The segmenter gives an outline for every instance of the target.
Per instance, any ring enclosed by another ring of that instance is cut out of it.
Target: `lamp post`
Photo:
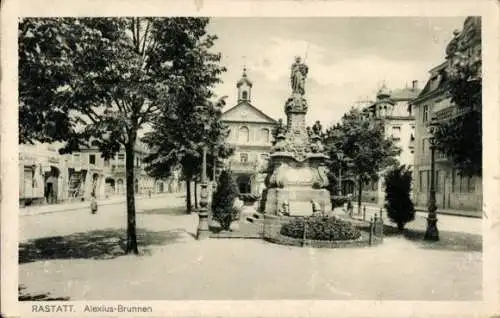
[[[439,232],[437,226],[437,214],[435,180],[435,154],[436,144],[434,136],[435,131],[437,123],[435,117],[433,117],[430,122],[428,128],[430,135],[429,139],[431,154],[431,168],[430,187],[428,203],[428,207],[427,226],[426,231],[424,236],[424,240],[433,241],[439,241]]]
[[[203,146],[202,168],[200,200],[199,204],[200,206],[198,214],[199,216],[199,222],[197,230],[197,240],[208,238],[209,234],[208,218],[209,214],[208,207],[208,193],[207,170],[207,150],[208,152],[207,146]]]
[[[338,151],[337,156],[339,161],[338,178],[338,188],[337,193],[339,197],[342,196],[342,164],[344,156],[343,153],[339,152]]]
[[[208,189],[207,166],[207,159],[208,145],[205,139],[202,149],[202,167],[201,184],[200,199],[199,204],[200,206],[198,212],[199,220],[196,237],[198,241],[209,237],[209,229],[208,220],[209,214],[208,203]],[[204,117],[204,135],[206,136],[211,125],[207,122],[206,113],[208,110],[205,106],[200,106],[196,109],[202,113],[200,115]]]

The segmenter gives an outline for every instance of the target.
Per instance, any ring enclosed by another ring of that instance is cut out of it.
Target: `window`
[[[262,129],[261,130],[261,140],[266,143],[269,143],[269,129],[265,128],[264,128]]]
[[[392,128],[391,135],[394,141],[398,141],[402,138],[400,138],[401,132],[401,126],[393,126]]]
[[[429,116],[429,107],[428,105],[424,105],[423,108],[422,118],[422,122],[424,123],[428,122]]]
[[[468,193],[472,193],[475,192],[475,184],[476,178],[474,177],[467,177],[467,191]]]
[[[453,171],[452,178],[452,192],[457,193],[471,193],[475,192],[476,179],[475,177],[461,176],[458,170],[454,169]]]
[[[435,172],[435,181],[434,179],[435,190],[436,192],[440,192],[441,189],[440,184],[440,172],[441,171],[437,170]]]
[[[269,155],[266,153],[264,153],[260,155],[260,159],[261,163],[266,164],[267,164],[269,159]]]
[[[420,192],[424,192],[425,188],[424,187],[425,178],[424,180],[425,175],[425,171],[419,171],[419,190]]]
[[[249,141],[249,131],[248,127],[244,126],[241,126],[239,130],[239,142],[244,143],[250,142]]]
[[[81,161],[80,153],[74,153],[73,156],[74,161],[78,163]]]
[[[241,153],[240,156],[240,162],[243,163],[247,163],[248,161],[248,154],[246,153]]]
[[[125,155],[126,154],[120,153],[118,154],[117,165],[124,165]]]
[[[248,96],[248,92],[247,91],[243,91],[242,94],[242,98],[243,100],[247,100]]]
[[[459,180],[459,176],[456,170],[454,168],[452,171],[452,178],[451,183],[452,181],[451,190],[454,193],[458,192],[457,185],[457,180]]]
[[[96,164],[96,155],[94,154],[90,154],[89,157],[89,164],[94,165]]]

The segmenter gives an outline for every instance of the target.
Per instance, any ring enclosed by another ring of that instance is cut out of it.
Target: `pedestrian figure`
[[[97,210],[98,210],[98,206],[96,198],[94,193],[92,193],[91,198],[91,205],[90,203],[91,212],[92,214],[96,214]]]
[[[350,193],[347,197],[347,214],[351,216],[352,216],[353,209],[352,198],[351,194]]]

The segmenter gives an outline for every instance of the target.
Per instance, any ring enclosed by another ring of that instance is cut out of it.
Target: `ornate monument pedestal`
[[[321,126],[317,121],[312,130],[306,129],[305,118],[308,109],[307,101],[304,97],[305,91],[304,83],[308,70],[307,66],[300,62],[300,58],[296,58],[296,62],[292,66],[291,80],[292,88],[292,93],[285,104],[285,112],[287,116],[286,128],[280,120],[277,133],[276,142],[270,153],[270,169],[266,181],[267,190],[262,203],[265,213],[275,215],[305,216],[313,214],[313,205],[319,206],[323,212],[329,212],[331,208],[330,193],[326,188],[328,185],[327,170],[323,163],[328,158],[323,152],[323,146],[320,140]]]

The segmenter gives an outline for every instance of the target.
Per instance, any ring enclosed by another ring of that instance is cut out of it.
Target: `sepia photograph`
[[[484,209],[483,138],[483,17],[474,14],[431,16],[214,16],[199,14],[180,16],[161,14],[142,16],[20,16],[17,22],[17,149],[12,155],[19,189],[14,204],[18,204],[17,301],[29,304],[31,314],[154,315],[155,309],[148,301],[299,301],[365,301],[484,302],[484,221],[488,218]]]

